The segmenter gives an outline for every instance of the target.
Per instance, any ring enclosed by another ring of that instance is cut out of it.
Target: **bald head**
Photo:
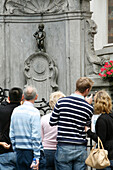
[[[37,94],[37,91],[35,87],[31,86],[27,86],[24,90],[24,99],[29,101],[30,100],[34,100]]]

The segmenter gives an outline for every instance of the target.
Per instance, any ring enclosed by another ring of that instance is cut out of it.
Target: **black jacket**
[[[13,103],[3,102],[0,106],[0,132],[2,133],[4,130],[5,128],[5,131],[2,137],[1,139],[0,137],[0,141],[3,142],[8,142],[6,143],[11,144],[9,136],[9,131],[11,116],[14,108],[20,105],[20,103]],[[4,147],[0,146],[0,154],[14,151],[12,149],[12,147],[9,148],[11,149],[5,149]]]
[[[98,142],[98,135],[102,141],[104,148],[104,149],[108,150],[108,158],[111,160],[113,160],[113,113],[109,113],[111,114],[101,114],[98,118],[96,122],[96,127],[95,125],[96,133],[91,132],[91,130],[88,130],[87,132],[88,136],[94,140],[96,142]]]

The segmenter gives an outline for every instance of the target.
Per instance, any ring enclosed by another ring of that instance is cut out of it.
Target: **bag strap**
[[[95,149],[96,145],[96,143],[95,143],[92,148],[92,150]]]
[[[100,138],[98,136],[98,149],[100,149],[100,144],[103,150],[104,149],[103,144]],[[96,144],[96,142],[92,148],[93,150],[95,148]]]
[[[100,143],[103,150],[104,149],[103,144],[100,138],[98,136],[98,147],[100,150]]]

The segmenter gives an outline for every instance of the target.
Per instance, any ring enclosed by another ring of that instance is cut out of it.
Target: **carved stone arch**
[[[47,53],[41,52],[36,52],[28,57],[25,61],[24,66],[24,73],[26,78],[27,84],[28,85],[32,85],[36,87],[39,95],[39,99],[46,98],[44,99],[49,100],[50,93],[51,93],[57,90],[58,88],[57,82],[58,74],[58,70],[56,66],[54,61],[53,60]]]

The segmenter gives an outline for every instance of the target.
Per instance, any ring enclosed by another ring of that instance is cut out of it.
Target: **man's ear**
[[[7,102],[10,103],[10,99],[8,95]]]
[[[22,94],[21,102],[22,101],[24,100],[24,94]]]
[[[21,106],[24,102],[24,94],[22,94],[22,97],[20,102]]]
[[[91,89],[87,88],[84,93],[84,97],[85,97],[89,94],[90,90]]]
[[[35,99],[36,101],[38,97],[38,94],[36,94]]]
[[[86,92],[89,93],[90,89],[88,88],[87,87]]]

